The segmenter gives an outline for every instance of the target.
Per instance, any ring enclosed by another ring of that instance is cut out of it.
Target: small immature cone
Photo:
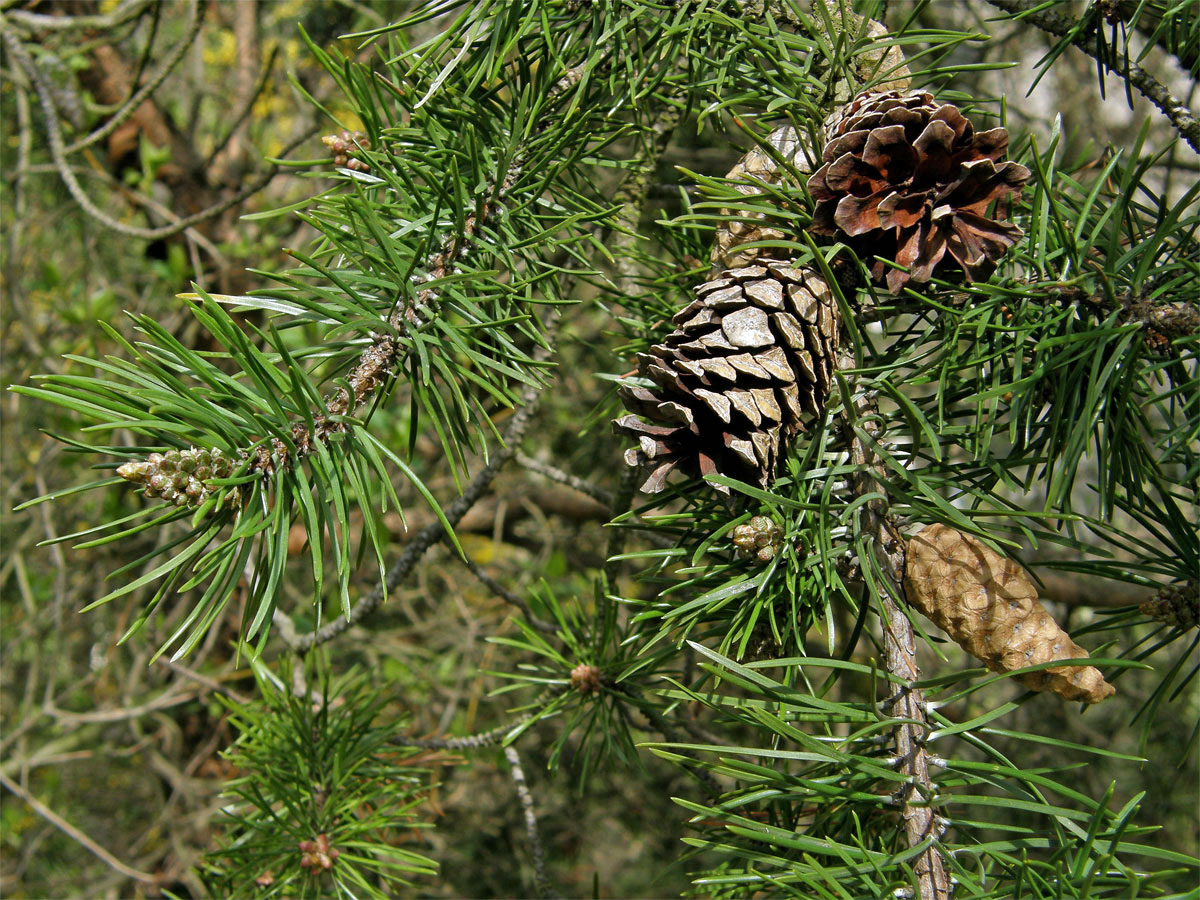
[[[1088,653],[1063,631],[1037,599],[1036,589],[1023,567],[992,550],[976,538],[941,524],[932,524],[908,540],[905,586],[908,601],[994,672],[1005,672],[1055,660],[1088,657]],[[1031,690],[1053,692],[1067,699],[1096,703],[1116,693],[1095,667],[1076,665],[1050,668],[1016,677]]]

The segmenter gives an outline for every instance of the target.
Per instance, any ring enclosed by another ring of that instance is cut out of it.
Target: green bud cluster
[[[353,131],[343,130],[337,133],[323,136],[321,140],[333,154],[333,164],[338,167],[342,167],[364,172],[369,170],[369,165],[354,155],[360,152],[358,148],[370,149],[370,142],[362,131]]]
[[[756,516],[733,529],[732,542],[739,557],[746,558],[753,557],[764,564],[774,558],[782,547],[782,532],[779,526],[766,516]]]
[[[210,479],[230,477],[234,468],[232,460],[218,449],[191,448],[187,450],[170,450],[165,453],[153,453],[144,461],[126,463],[116,469],[119,475],[129,481],[144,486],[146,496],[165,500],[177,506],[199,507],[220,489],[210,484]],[[237,503],[238,491],[229,491],[226,502],[231,506]]]

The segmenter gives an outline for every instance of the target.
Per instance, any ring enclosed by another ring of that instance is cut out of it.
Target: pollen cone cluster
[[[1088,657],[1088,653],[1062,630],[1038,600],[1036,590],[1027,573],[1018,564],[993,551],[976,538],[941,524],[932,524],[910,539],[907,545],[905,588],[908,601],[948,634],[953,640],[995,672],[1006,672],[1055,660]],[[1096,703],[1116,693],[1095,667],[1074,665],[1053,667],[1015,677],[1034,691],[1050,691],[1067,699]]]
[[[321,140],[333,154],[333,166],[348,168],[357,171],[369,171],[369,164],[356,157],[360,152],[360,146],[364,149],[370,149],[371,145],[364,132],[343,130],[337,133],[323,136]]]
[[[171,450],[164,453],[151,453],[146,460],[122,464],[117,470],[118,475],[133,483],[144,486],[146,496],[161,499],[180,507],[197,507],[221,489],[209,483],[212,478],[229,478],[233,471],[233,462],[218,449],[191,449],[185,450]],[[225,501],[232,506],[238,502],[238,490],[230,490]]]
[[[630,413],[614,422],[618,431],[635,437],[639,444],[625,453],[627,463],[651,470],[641,489],[649,494],[663,490],[668,475],[677,468],[691,475],[721,474],[763,486],[769,485],[789,438],[804,428],[807,419],[821,415],[832,378],[838,339],[838,312],[830,286],[816,273],[779,262],[764,261],[759,265],[731,269],[696,289],[696,299],[672,318],[677,328],[663,342],[638,356],[639,374],[654,386],[622,385],[620,394]]]
[[[1002,161],[1008,149],[1008,130],[999,127],[979,133],[954,105],[937,103],[930,93],[889,91],[861,94],[835,112],[826,122],[822,163],[807,183],[816,205],[812,230],[847,241],[872,268],[872,275],[896,294],[909,282],[928,282],[937,268],[951,261],[971,280],[986,279],[998,260],[1021,235],[1021,230],[1005,221],[1004,199],[1019,192],[1031,175],[1023,165]],[[895,261],[903,270],[870,259],[875,256]]]

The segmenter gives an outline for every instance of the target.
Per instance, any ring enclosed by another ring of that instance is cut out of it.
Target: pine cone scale
[[[919,225],[904,234],[903,241],[896,254],[897,263],[909,269],[911,278],[916,281],[928,281],[933,271],[944,256],[947,248],[947,236],[939,232],[930,234],[930,227]],[[896,293],[903,285],[903,279],[898,275],[893,281],[892,272],[888,272],[888,287]]]
[[[879,223],[879,227],[886,228],[909,229],[919,224],[925,211],[926,203],[926,198],[922,196],[906,196],[896,193],[891,193],[878,204],[876,211],[876,217]]]
[[[756,429],[762,424],[763,418],[760,410],[751,393],[747,390],[731,390],[728,395],[732,406],[739,413]]]
[[[772,310],[782,310],[784,306],[783,289],[779,282],[772,279],[765,278],[761,280],[751,282],[745,285],[744,293],[754,301],[759,307]]]
[[[799,321],[789,313],[784,312],[773,315],[772,319],[779,333],[789,347],[794,350],[802,350],[806,345],[806,335]]]
[[[721,329],[729,343],[736,347],[752,349],[769,346],[773,343],[774,339],[768,325],[767,313],[756,307],[744,307],[728,314],[723,318]]]
[[[869,132],[862,149],[862,160],[881,177],[890,183],[898,183],[912,177],[917,167],[919,156],[915,146],[907,141],[904,127],[899,124],[876,129]]]
[[[768,371],[757,363],[751,355],[747,353],[735,355],[721,361],[732,370],[730,380],[737,381],[737,373],[741,373],[750,377],[769,381],[772,377]]]
[[[832,220],[835,226],[848,236],[855,237],[886,227],[879,216],[878,208],[889,195],[889,191],[880,191],[861,198],[851,194],[842,198],[834,209]],[[924,203],[920,205],[923,211]]]
[[[755,363],[770,375],[772,379],[783,384],[788,384],[795,381],[795,374],[789,365],[785,354],[781,347],[776,346],[769,348],[755,357]]]

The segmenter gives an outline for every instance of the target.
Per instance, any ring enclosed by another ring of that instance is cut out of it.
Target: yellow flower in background
[[[206,65],[219,66],[234,66],[237,61],[237,44],[235,36],[231,30],[225,29],[210,35],[209,41],[203,49],[203,58]]]

